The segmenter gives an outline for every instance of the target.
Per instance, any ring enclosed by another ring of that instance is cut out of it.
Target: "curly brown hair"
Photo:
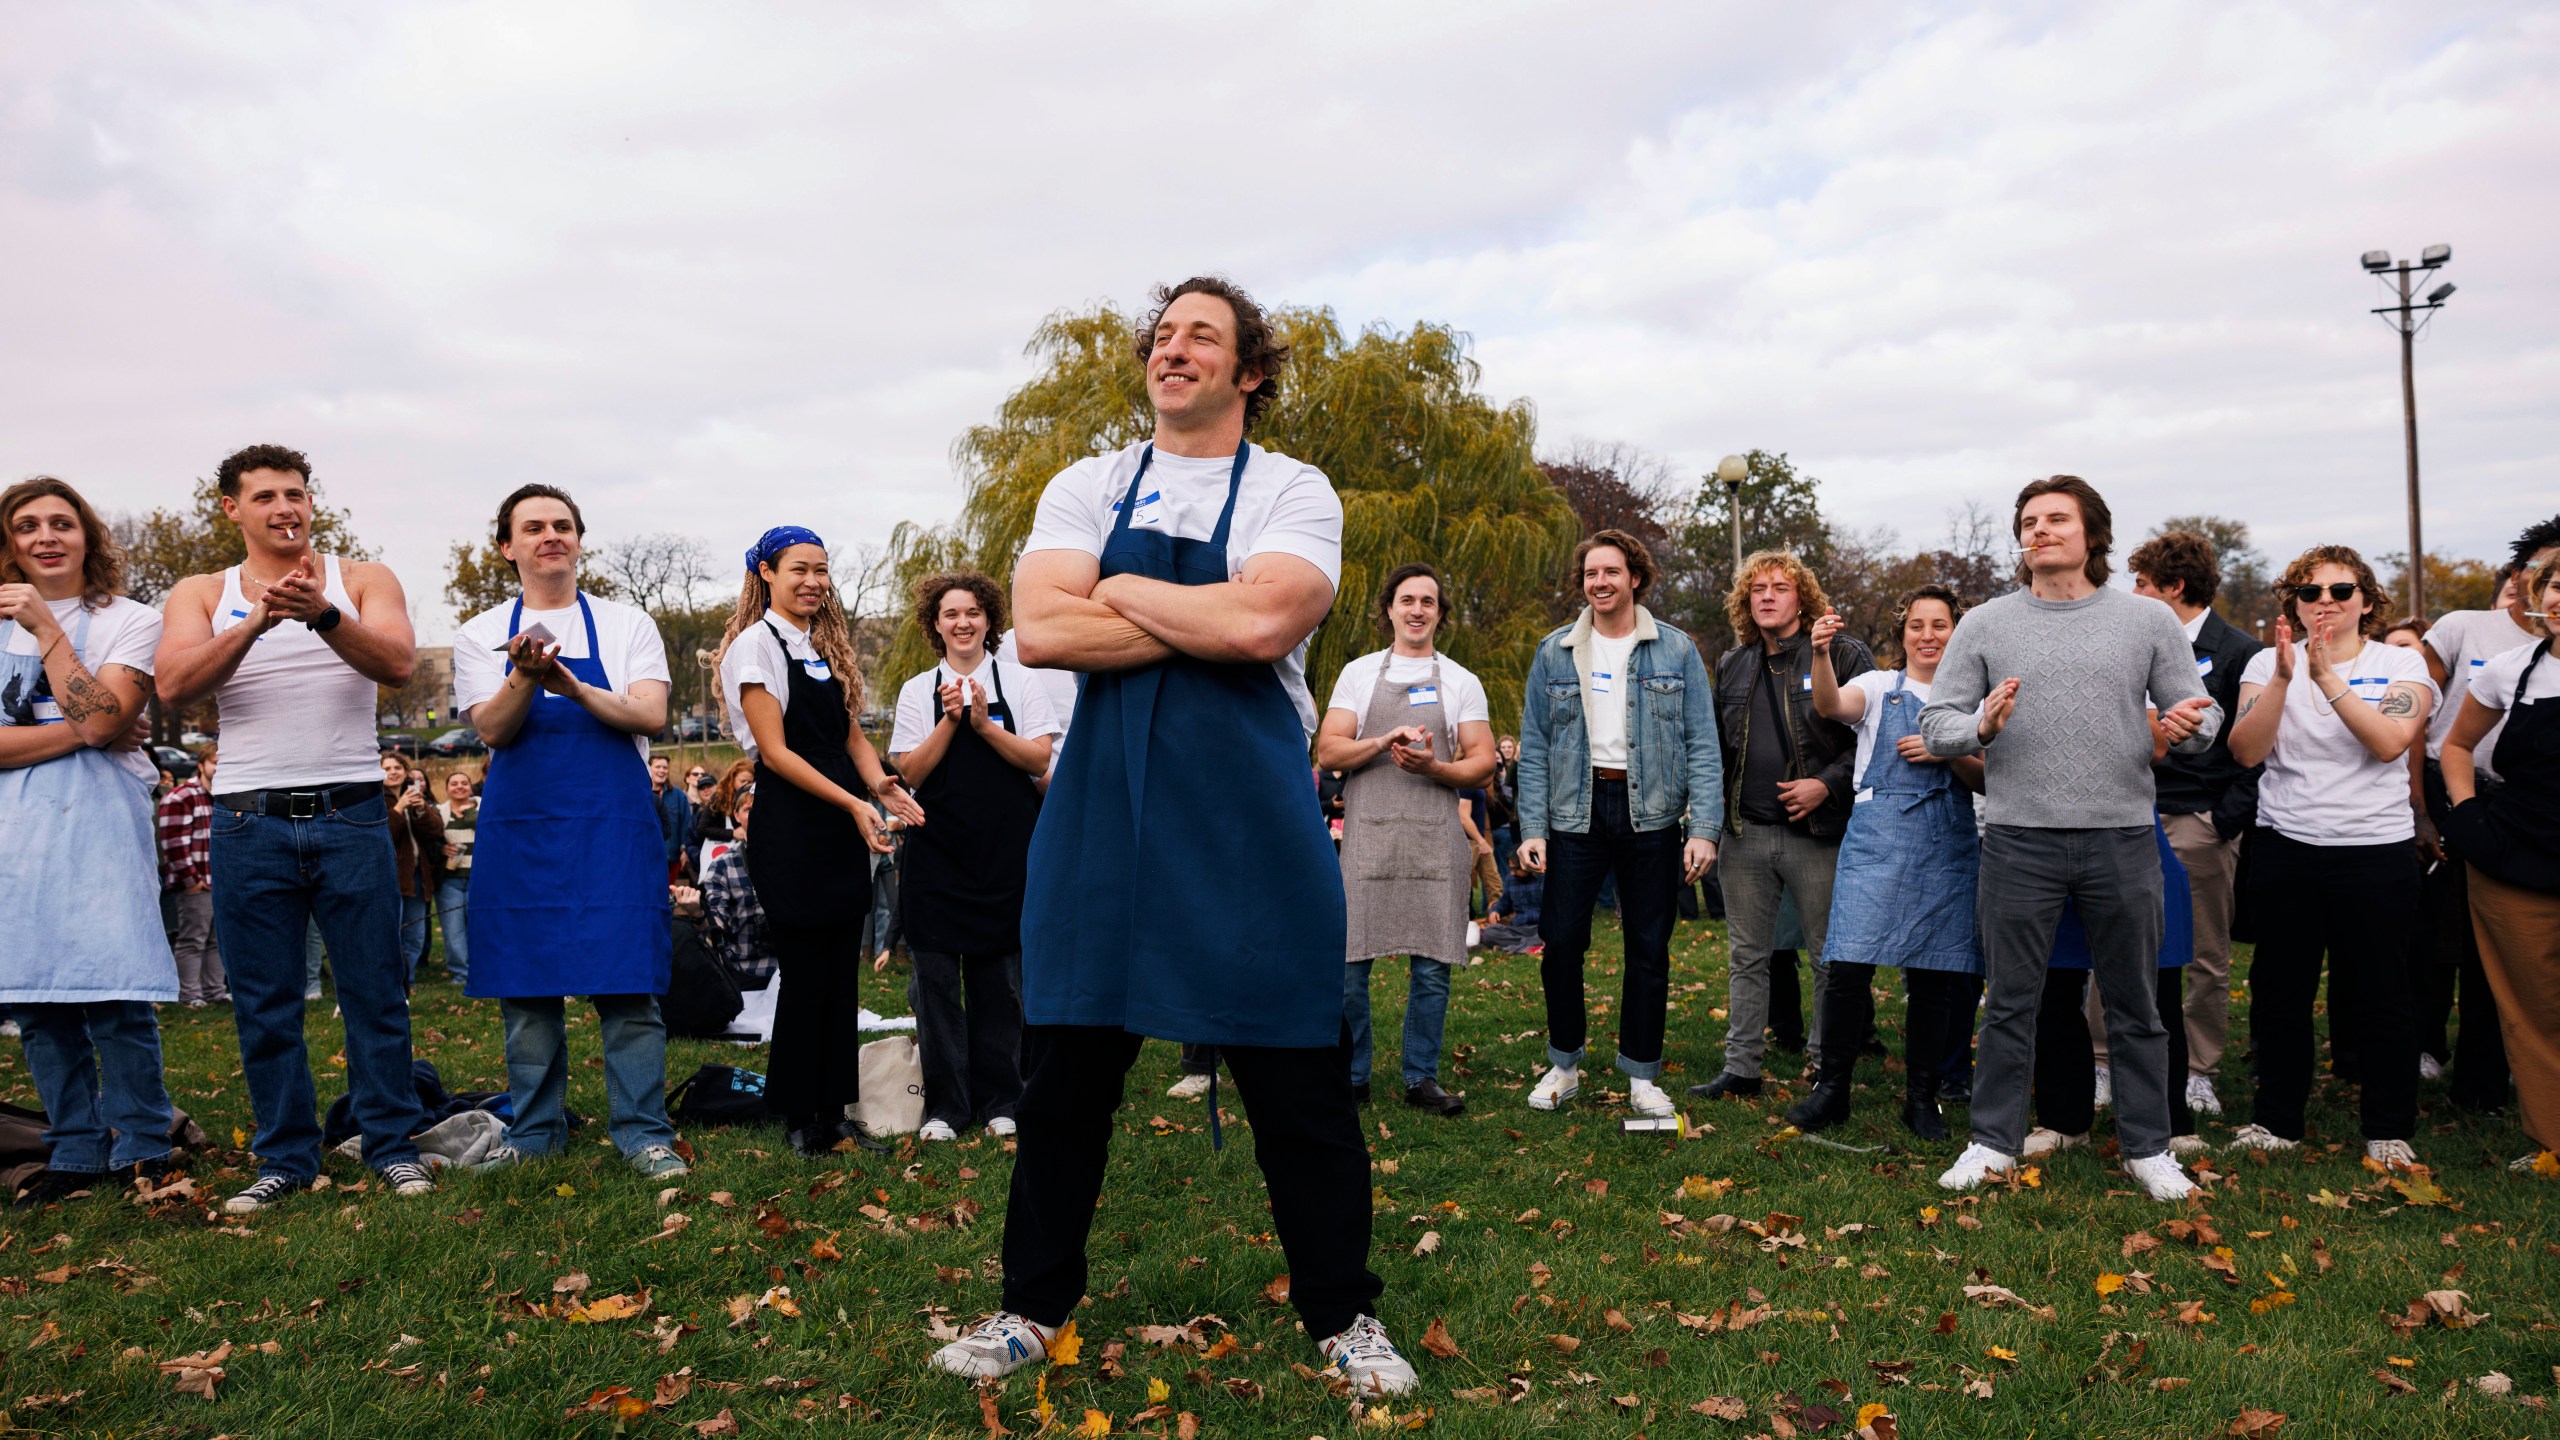
[[[1726,615],[1740,645],[1760,644],[1764,636],[1751,614],[1749,591],[1752,580],[1765,570],[1776,569],[1793,581],[1799,596],[1800,616],[1807,620],[1822,614],[1830,606],[1826,595],[1812,569],[1794,551],[1764,550],[1747,556],[1726,598]]]
[[[2393,599],[2367,561],[2353,548],[2340,545],[2318,545],[2306,550],[2289,564],[2275,586],[2281,598],[2283,615],[2299,637],[2308,638],[2292,589],[2310,583],[2313,572],[2321,565],[2337,565],[2350,571],[2367,605],[2359,624],[2359,634],[2370,639],[2383,633]]]
[[[953,590],[965,590],[978,601],[986,618],[987,634],[985,650],[994,655],[1010,620],[1004,591],[989,577],[975,569],[957,569],[926,575],[913,586],[914,618],[937,657],[947,654],[947,644],[936,623],[943,598]]]
[[[298,474],[307,488],[311,480],[311,465],[303,453],[278,444],[255,444],[240,450],[222,460],[217,472],[218,491],[221,495],[235,497],[240,493],[243,476],[250,470],[267,469]]]
[[[1572,584],[1578,592],[1589,554],[1597,548],[1616,548],[1624,558],[1633,586],[1633,598],[1641,604],[1657,575],[1653,557],[1641,540],[1624,530],[1605,526],[1577,544],[1572,563]]]
[[[40,474],[0,491],[0,532],[11,527],[19,510],[41,497],[59,498],[70,506],[84,533],[83,600],[86,609],[98,610],[124,588],[124,551],[96,510],[68,483],[56,477]],[[18,564],[14,546],[0,538],[0,583],[31,583]]]
[[[2187,606],[2208,608],[2218,591],[2221,578],[2216,553],[2209,538],[2194,531],[2169,531],[2149,538],[2133,550],[2126,561],[2130,570],[2148,579],[2155,588],[2165,589],[2170,582],[2182,585],[2180,597]]]
[[[1245,394],[1245,427],[1249,432],[1261,415],[1280,399],[1283,373],[1291,358],[1291,347],[1279,338],[1266,313],[1246,291],[1224,276],[1195,276],[1175,285],[1157,287],[1152,294],[1153,309],[1134,337],[1135,354],[1142,367],[1149,361],[1165,310],[1179,298],[1193,294],[1206,294],[1227,303],[1236,320],[1237,382],[1249,374],[1259,376],[1259,383]]]

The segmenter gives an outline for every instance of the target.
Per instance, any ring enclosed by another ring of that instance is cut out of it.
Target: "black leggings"
[[[1908,1002],[1905,1030],[1906,1087],[1913,1096],[1935,1096],[1947,1058],[1963,1042],[1971,1022],[1972,997],[1979,978],[1964,973],[1912,968],[1904,970]],[[1821,1014],[1825,1032],[1816,1048],[1820,1055],[1843,1057],[1852,1064],[1864,1039],[1874,1033],[1873,965],[1834,961],[1828,966]]]
[[[2251,883],[2259,937],[2250,969],[2250,1030],[2256,1059],[2257,1087],[2252,1119],[2284,1139],[2303,1139],[2314,1065],[2313,1010],[2325,954],[2330,972],[2330,1029],[2356,1057],[2362,1134],[2368,1140],[2410,1138],[2415,1127],[2418,1047],[2408,980],[2408,953],[2422,900],[2413,843],[2315,847],[2261,826],[2251,837]]]
[[[775,1015],[769,1053],[766,1091],[769,1108],[793,1123],[813,1117],[833,1122],[859,1097],[859,1005],[856,990],[864,959],[859,948],[861,921],[851,919],[834,925],[802,926],[768,922],[766,934],[777,960],[783,995]]]
[[[2090,970],[2048,968],[2038,1016],[2033,1075],[2033,1111],[2037,1125],[2070,1136],[2090,1132],[2095,1114],[2095,1052],[2085,1015],[2086,991]],[[2194,1121],[2184,1093],[2190,1052],[2184,1024],[2168,1023],[2166,1069],[2171,1136],[2194,1134]],[[2160,968],[2154,997],[2162,1016],[2176,1019],[2183,1001],[2183,967]]]

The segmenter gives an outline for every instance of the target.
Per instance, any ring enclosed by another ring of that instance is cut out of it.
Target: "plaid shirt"
[[[210,885],[209,853],[212,807],[208,795],[198,780],[192,777],[176,784],[157,806],[156,821],[165,890],[183,890]]]
[[[700,883],[704,910],[717,951],[742,985],[766,983],[777,972],[778,962],[764,939],[765,915],[748,875],[743,846],[731,845],[711,862]]]

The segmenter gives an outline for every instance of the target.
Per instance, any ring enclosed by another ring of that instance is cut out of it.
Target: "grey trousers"
[[[1806,953],[1814,972],[1811,1036],[1818,1062],[1825,1032],[1821,1019],[1828,969],[1823,956],[1839,842],[1806,836],[1785,825],[1756,824],[1724,835],[1718,856],[1718,875],[1724,901],[1731,954],[1724,1072],[1747,1078],[1761,1077],[1769,1009],[1770,965],[1783,893],[1793,895],[1803,927]]]
[[[2027,1131],[2037,1024],[2056,929],[2066,896],[2074,901],[2091,942],[2093,977],[2107,1019],[2117,1129],[2123,1159],[2137,1159],[2165,1152],[2170,1138],[2166,1037],[2153,992],[2164,925],[2162,876],[2152,828],[2048,829],[1993,825],[1984,833],[1977,909],[1988,971],[1971,1116],[1973,1141],[2009,1156],[2019,1154]]]

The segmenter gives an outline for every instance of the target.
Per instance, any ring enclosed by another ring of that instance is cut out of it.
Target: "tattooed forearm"
[[[2238,714],[2234,719],[2244,718],[2254,709],[2259,697],[2253,695],[2241,703]]]
[[[2414,692],[2395,687],[2387,692],[2376,707],[2381,715],[2395,719],[2408,718],[2417,714],[2417,698]]]
[[[68,673],[57,688],[57,700],[65,721],[76,724],[96,716],[114,713],[120,706],[113,692],[96,680],[76,657],[68,661]]]

